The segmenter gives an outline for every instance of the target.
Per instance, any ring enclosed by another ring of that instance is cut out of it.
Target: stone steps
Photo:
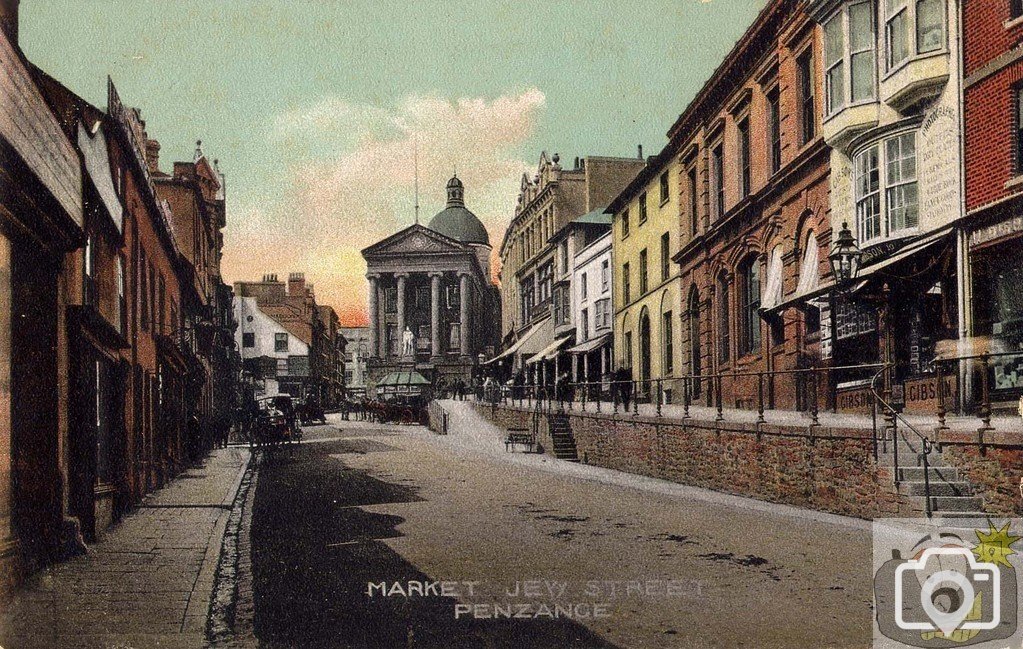
[[[548,421],[549,425],[549,430],[553,444],[552,450],[555,457],[563,460],[575,462],[579,461],[577,449],[567,416],[563,415],[549,415]]]

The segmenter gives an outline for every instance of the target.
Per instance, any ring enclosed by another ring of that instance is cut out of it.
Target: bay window
[[[880,190],[878,148],[874,146],[863,152],[856,157],[854,164],[854,173],[857,231],[861,245],[869,241],[879,238],[881,234],[880,221]]]
[[[861,245],[885,237],[896,235],[904,231],[915,229],[919,224],[916,148],[916,136],[915,131],[898,135],[873,145],[856,155],[854,161],[854,173],[857,231]]]
[[[824,54],[826,70],[825,75],[826,105],[828,114],[836,113],[844,105],[845,87],[844,76],[845,72],[843,12],[839,12],[825,24],[824,29],[825,50]]]
[[[908,133],[887,140],[885,145],[888,226],[891,232],[917,227],[919,222],[915,140],[915,133]]]
[[[885,37],[887,53],[887,66],[890,71],[914,55],[920,55],[942,50],[945,46],[945,0],[886,0],[885,26]]]
[[[824,24],[824,35],[826,108],[829,115],[834,114],[846,106],[872,100],[875,96],[875,34],[873,8],[872,2],[857,2],[848,4],[835,14]]]

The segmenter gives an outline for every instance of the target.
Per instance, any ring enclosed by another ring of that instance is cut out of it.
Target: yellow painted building
[[[633,379],[647,381],[640,389],[641,393],[652,396],[657,394],[659,378],[666,402],[681,401],[683,384],[678,378],[684,374],[680,341],[681,313],[679,267],[671,258],[679,249],[681,232],[679,199],[682,169],[679,157],[668,149],[649,159],[647,165],[634,180],[609,206],[608,211],[614,214],[612,242],[614,275],[613,306],[614,314],[615,368],[630,368]]]

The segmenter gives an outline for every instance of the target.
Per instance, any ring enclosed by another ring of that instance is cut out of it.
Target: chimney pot
[[[638,144],[638,159],[643,160],[644,158],[643,152],[643,148],[642,144]]]

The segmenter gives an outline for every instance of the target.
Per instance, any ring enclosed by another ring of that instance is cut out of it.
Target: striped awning
[[[610,340],[610,334],[605,334],[584,342],[569,349],[568,352],[572,354],[585,354],[599,348],[605,344]]]
[[[570,337],[564,337],[557,340],[546,348],[533,356],[526,361],[527,366],[535,363],[555,357],[558,353],[561,347],[565,345],[569,341]]]

